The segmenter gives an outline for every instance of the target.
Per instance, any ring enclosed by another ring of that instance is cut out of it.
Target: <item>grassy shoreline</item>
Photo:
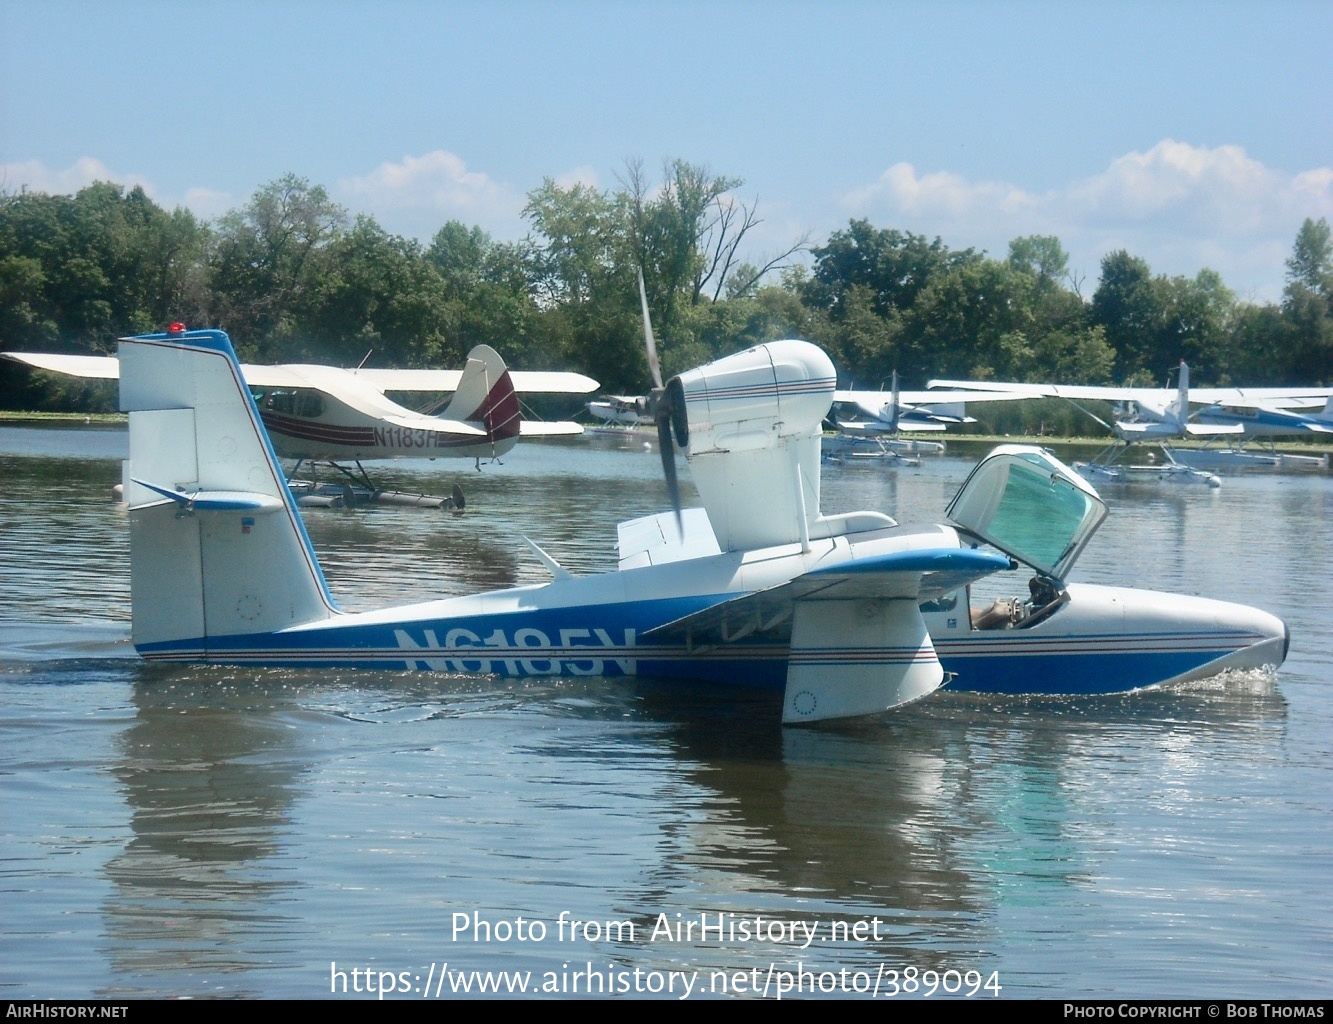
[[[85,413],[34,411],[20,411],[0,410],[0,424],[13,426],[40,425],[55,425],[66,426],[71,425],[124,426],[127,422],[127,415],[123,413]]]
[[[0,426],[50,426],[73,427],[82,425],[101,428],[126,426],[128,417],[123,413],[81,413],[34,411],[0,411]],[[992,445],[1011,443],[1040,445],[1051,448],[1106,446],[1111,440],[1104,436],[999,435],[987,434],[950,433],[938,438],[932,436],[926,440],[944,440],[947,444]],[[1333,445],[1312,440],[1305,442],[1289,440],[1274,445],[1275,450],[1285,453],[1321,456],[1333,452]],[[1173,446],[1179,448],[1198,448],[1205,446],[1199,442],[1176,442]]]

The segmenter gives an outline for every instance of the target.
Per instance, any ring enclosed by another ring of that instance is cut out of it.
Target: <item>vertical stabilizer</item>
[[[130,457],[125,468],[125,497],[130,506],[133,639],[141,652],[206,658],[211,638],[269,632],[330,617],[335,610],[304,529],[226,335],[218,331],[180,332],[120,339],[120,408],[130,413]]]
[[[1174,425],[1184,425],[1189,419],[1189,368],[1183,359],[1179,367],[1177,396],[1166,410],[1168,418]]]
[[[520,435],[521,411],[510,375],[501,356],[490,346],[478,345],[470,352],[458,387],[449,405],[440,415],[444,418],[483,425],[495,447],[494,455],[506,454],[514,445]]]

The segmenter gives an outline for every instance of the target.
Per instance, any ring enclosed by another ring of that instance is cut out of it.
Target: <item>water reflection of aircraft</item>
[[[804,722],[877,712],[925,696],[953,672],[962,687],[1055,692],[1108,692],[1282,662],[1288,641],[1283,622],[1257,609],[1199,598],[1062,582],[1068,568],[1106,512],[1095,492],[1050,455],[1032,447],[1003,447],[978,466],[950,507],[951,525],[906,529],[879,511],[824,515],[820,509],[819,431],[832,399],[836,372],[826,354],[804,341],[770,342],[673,377],[653,396],[664,464],[674,465],[673,439],[684,450],[704,507],[649,516],[620,525],[618,572],[575,577],[533,544],[554,579],[550,583],[366,613],[343,614],[331,597],[225,333],[197,331],[121,339],[121,406],[130,413],[129,491],[134,644],[143,658],[168,661],[395,668],[509,675],[641,675],[784,688],[783,721]],[[1030,601],[1013,601],[1003,616],[976,623],[956,595],[972,580],[1013,565],[1015,558],[1035,569]],[[924,601],[940,633],[937,647],[918,606]]]
[[[241,372],[254,394],[274,448],[282,456],[303,460],[331,461],[394,458],[494,458],[509,452],[520,437],[577,434],[582,430],[576,423],[535,421],[521,416],[518,393],[588,393],[598,386],[591,378],[575,373],[510,371],[493,348],[483,345],[473,349],[463,370],[340,368],[314,364],[244,365]],[[7,352],[3,356],[42,369],[80,377],[115,379],[120,375],[117,358]],[[405,408],[386,397],[387,392],[453,393],[440,415],[430,415]]]

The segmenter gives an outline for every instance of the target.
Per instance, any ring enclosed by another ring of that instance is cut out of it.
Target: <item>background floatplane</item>
[[[241,372],[257,403],[261,418],[277,454],[297,461],[289,479],[302,504],[328,504],[367,500],[432,507],[462,507],[462,492],[456,485],[449,499],[377,488],[361,463],[369,460],[458,458],[494,461],[510,451],[521,437],[576,435],[583,429],[574,422],[536,420],[523,416],[518,395],[528,393],[586,394],[597,389],[597,382],[581,373],[509,370],[496,350],[481,344],[470,352],[463,370],[344,368],[315,364],[241,365]],[[79,377],[115,380],[122,370],[116,357],[7,352],[0,354],[36,368]],[[411,410],[387,398],[386,391],[450,395],[441,412]],[[314,480],[297,479],[302,466],[331,465],[339,474],[340,484],[320,487]],[[182,325],[174,325],[173,333],[185,333]]]
[[[797,340],[765,344],[679,375],[653,393],[665,464],[682,447],[704,506],[622,523],[618,572],[575,577],[533,545],[554,578],[550,583],[356,614],[341,613],[328,589],[229,341],[220,331],[195,331],[122,339],[121,407],[130,413],[130,455],[125,472],[130,514],[134,644],[151,660],[321,667],[341,666],[511,675],[635,675],[783,689],[783,721],[807,722],[875,713],[926,696],[951,676],[958,687],[1009,692],[1100,693],[1281,663],[1288,641],[1282,621],[1253,608],[1199,598],[1063,582],[1070,566],[1106,513],[1093,489],[1038,448],[1004,447],[983,460],[950,506],[951,524],[912,529],[874,511],[825,515],[820,509],[819,435],[834,390],[834,369],[822,350]],[[1019,562],[1035,570],[1028,594],[974,616],[967,599],[969,582]]]
[[[983,394],[1001,394],[1014,398],[1062,398],[1114,434],[1116,439],[1088,462],[1074,464],[1078,472],[1095,483],[1125,483],[1146,480],[1220,487],[1221,479],[1204,468],[1245,468],[1254,466],[1327,467],[1327,460],[1307,457],[1267,458],[1240,448],[1174,448],[1168,442],[1179,439],[1249,441],[1258,436],[1278,436],[1277,431],[1285,428],[1286,436],[1333,433],[1329,410],[1333,408],[1333,388],[1192,388],[1187,363],[1180,362],[1176,388],[1058,385],[1037,383],[931,380],[930,388],[973,390]],[[1125,458],[1135,444],[1156,443],[1162,454],[1144,463],[1128,463]],[[1115,419],[1110,424],[1084,406],[1086,401],[1105,401],[1117,404]],[[1323,405],[1324,413],[1306,414],[1289,411]],[[1191,403],[1206,407],[1191,411]]]

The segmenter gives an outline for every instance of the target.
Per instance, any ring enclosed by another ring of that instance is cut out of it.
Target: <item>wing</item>
[[[956,393],[956,389],[967,391],[974,390],[980,393],[1000,393],[1022,398],[1055,398],[1120,402],[1132,401],[1147,404],[1165,404],[1176,396],[1177,390],[1134,387],[1062,385],[1035,383],[945,380],[933,380],[927,383],[931,389],[954,389],[941,392],[947,394]]]
[[[84,378],[114,380],[119,378],[119,363],[117,357],[14,352],[2,352],[0,356],[41,369]]]
[[[933,600],[992,573],[1009,570],[1013,565],[1005,555],[979,549],[953,547],[902,551],[862,558],[844,564],[813,570],[781,585],[739,596],[649,630],[644,636],[657,640],[684,641],[695,647],[731,643],[757,632],[770,632],[789,622],[796,603],[803,600],[902,599],[917,601]]]
[[[451,392],[457,390],[462,371],[455,370],[407,369],[376,369],[365,368],[355,371],[357,376],[373,384],[382,391]],[[509,371],[515,390],[520,393],[555,393],[584,394],[596,391],[599,385],[594,379],[578,373],[547,371]]]
[[[783,722],[796,723],[874,713],[914,700],[937,689],[944,676],[917,603],[949,592],[985,575],[1012,567],[1007,556],[970,548],[932,548],[885,553],[811,571],[782,585],[732,599],[648,631],[644,636],[660,641],[683,643],[692,651],[740,643],[752,637],[789,644]]]
[[[1027,398],[1046,397],[1117,402],[1134,401],[1144,404],[1167,403],[1177,395],[1177,390],[1135,387],[1062,385],[1034,383],[950,380],[935,379],[927,382],[930,389],[956,389],[940,393],[954,395],[959,388],[965,393],[972,391],[983,393],[1004,393]],[[1205,388],[1191,387],[1188,392],[1191,403],[1213,404],[1217,403],[1238,404],[1248,401],[1287,405],[1287,399],[1294,402],[1317,399],[1321,401],[1333,394],[1333,388],[1322,387],[1290,388]],[[912,392],[913,400],[928,401],[933,391]]]
[[[383,391],[453,392],[457,390],[462,374],[461,370],[363,369],[347,372]],[[117,357],[15,352],[3,352],[1,356],[41,369],[78,377],[114,380],[119,378],[119,363]],[[583,374],[549,371],[511,371],[510,376],[518,393],[559,393],[582,394],[596,391],[599,383]],[[255,387],[312,387],[305,366],[298,364],[261,365],[244,363],[240,368],[248,385]]]
[[[970,402],[1011,401],[1020,400],[1034,396],[1026,393],[960,389],[949,391],[944,390],[924,391],[902,391],[897,395],[901,406],[920,406],[953,405]],[[867,391],[851,389],[834,391],[834,402],[874,405],[880,407],[893,401],[893,393],[889,391]]]

